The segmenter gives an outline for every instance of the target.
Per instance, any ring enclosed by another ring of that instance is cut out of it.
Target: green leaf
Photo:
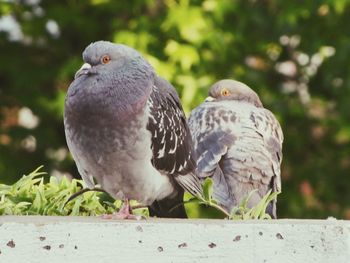
[[[204,200],[210,203],[211,203],[212,199],[213,187],[213,182],[211,178],[206,178],[203,183],[203,194]]]

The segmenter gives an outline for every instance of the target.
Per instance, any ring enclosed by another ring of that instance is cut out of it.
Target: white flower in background
[[[282,83],[282,92],[287,94],[292,93],[296,91],[297,91],[298,83],[295,81],[286,81]]]
[[[0,32],[2,31],[7,33],[9,41],[20,41],[22,40],[24,36],[19,23],[18,22],[12,15],[5,15],[0,17]]]
[[[290,39],[287,35],[283,35],[279,38],[280,44],[285,46],[289,44]]]
[[[323,62],[324,58],[320,53],[316,53],[312,55],[311,60],[311,65],[313,65],[317,67],[319,67]]]
[[[334,55],[336,51],[336,49],[334,47],[330,46],[323,46],[320,48],[320,52],[323,56],[328,57],[330,57]]]
[[[29,152],[34,152],[36,149],[37,143],[35,142],[37,142],[35,137],[31,135],[28,136],[24,139],[21,141],[21,146],[26,150]]]
[[[298,46],[299,46],[301,39],[302,38],[298,35],[286,36],[288,35],[282,35],[279,39],[281,45],[286,46],[288,45],[294,48]]]
[[[292,77],[296,75],[297,74],[297,70],[296,65],[293,61],[289,60],[290,61],[287,61],[279,63],[276,64],[276,68],[277,72],[286,76]]]
[[[33,113],[30,109],[26,107],[23,107],[19,110],[18,115],[18,125],[28,129],[32,129],[36,128],[39,123],[39,118],[35,115]]]
[[[309,55],[306,54],[301,52],[298,52],[296,56],[297,62],[300,64],[298,65],[304,66],[308,64],[310,60]]]
[[[61,162],[62,161],[67,157],[68,153],[68,149],[66,147],[62,147],[58,149],[57,150],[50,148],[46,150],[46,156],[51,159]]]
[[[299,96],[300,99],[303,104],[308,104],[310,102],[311,98],[308,87],[305,83],[301,83],[298,85],[298,89],[297,89]]]
[[[51,19],[49,19],[46,24],[46,29],[50,35],[51,34],[54,38],[56,38],[60,36],[60,30],[58,25],[57,22]]]

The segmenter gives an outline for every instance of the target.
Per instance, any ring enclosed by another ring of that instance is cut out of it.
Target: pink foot
[[[128,199],[125,199],[123,204],[119,211],[112,214],[105,214],[100,217],[103,219],[122,220],[126,219],[139,220],[143,218],[141,215],[134,215],[132,214],[132,210],[130,206],[129,201]]]

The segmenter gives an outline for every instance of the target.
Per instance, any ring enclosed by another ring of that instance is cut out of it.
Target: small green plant
[[[45,183],[44,176],[47,173],[41,171],[42,166],[28,175],[24,175],[22,178],[12,185],[0,184],[0,215],[60,215],[65,216],[69,215],[76,216],[96,216],[106,214],[111,214],[121,208],[122,201],[113,199],[107,194],[103,192],[89,191],[84,193],[69,201],[70,197],[74,194],[82,190],[85,186],[82,180],[74,179],[70,180],[65,177],[58,179],[52,176],[48,178],[48,182]],[[248,208],[248,202],[253,192],[244,199],[239,206],[234,208],[230,214],[224,209],[212,198],[213,188],[213,181],[208,178],[203,183],[203,191],[202,196],[194,197],[186,193],[184,202],[189,218],[229,218],[234,220],[245,219],[268,219],[271,217],[265,212],[267,205],[279,194],[269,192],[254,208]],[[147,208],[142,207],[135,201],[130,201],[133,208],[133,213],[137,215],[148,216],[148,212]]]
[[[89,216],[93,216],[112,213],[120,208],[122,203],[120,200],[114,200],[108,195],[104,193],[91,191],[78,196],[69,202],[67,202],[71,195],[79,191],[84,188],[84,183],[80,180],[69,180],[65,177],[58,179],[52,176],[50,177],[48,182],[44,184],[44,176],[46,173],[41,171],[42,166],[28,175],[24,175],[22,178],[12,185],[8,185],[0,184],[0,215],[72,215],[76,216],[80,215]],[[145,214],[144,209],[135,209],[136,214]]]
[[[213,182],[211,178],[206,178],[202,184],[202,191],[203,191],[201,196],[195,196],[195,197],[188,193],[185,193],[184,201],[187,214],[190,218],[225,218],[231,216],[228,212],[220,206],[218,205],[217,201],[212,198],[213,190]]]
[[[229,218],[235,220],[257,219],[271,219],[270,215],[266,213],[266,209],[269,203],[275,199],[280,192],[271,192],[271,190],[262,198],[258,204],[251,208],[248,207],[248,202],[254,192],[258,191],[256,190],[252,190],[247,197],[243,199],[238,207],[234,207],[232,210]]]
[[[192,217],[202,217],[202,215],[206,215],[203,217],[216,218],[228,218],[234,220],[262,219],[271,219],[270,215],[266,213],[266,209],[269,203],[275,199],[280,192],[275,192],[271,193],[271,190],[264,196],[256,206],[249,208],[248,204],[251,197],[257,190],[253,190],[247,197],[243,199],[239,205],[233,208],[231,212],[227,211],[219,205],[217,201],[213,199],[212,195],[213,193],[213,182],[211,178],[206,178],[203,183],[203,191],[202,196],[194,197],[188,194],[185,198],[185,205],[187,213]],[[198,210],[194,213],[193,210]]]

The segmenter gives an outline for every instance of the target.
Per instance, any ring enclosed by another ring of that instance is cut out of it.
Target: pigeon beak
[[[214,97],[210,96],[208,96],[205,100],[205,102],[211,102],[216,100]]]
[[[75,79],[82,75],[84,75],[88,74],[89,70],[90,68],[91,70],[91,65],[88,63],[84,63],[81,68],[77,71],[75,75]]]

